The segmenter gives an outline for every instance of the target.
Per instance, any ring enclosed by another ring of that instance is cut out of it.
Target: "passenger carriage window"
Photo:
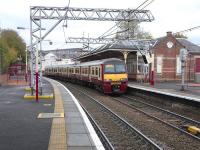
[[[96,66],[95,75],[98,75],[98,68]]]
[[[84,68],[81,68],[81,74],[84,74]]]
[[[86,68],[86,74],[88,74],[88,68]]]

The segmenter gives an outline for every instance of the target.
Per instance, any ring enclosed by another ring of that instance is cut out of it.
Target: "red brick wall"
[[[177,62],[176,61],[178,55],[179,57],[179,52],[182,47],[183,49],[183,46],[175,39],[171,33],[168,33],[166,37],[160,38],[153,50],[154,52],[154,61],[155,79],[157,81],[168,81],[181,80],[181,74],[177,74],[176,69]],[[196,59],[196,58],[200,58],[200,55],[196,54],[189,54],[187,58],[185,66],[186,66],[185,71],[185,80],[188,81],[194,81],[195,77]],[[157,57],[162,57],[162,73],[157,73]],[[167,42],[170,41],[173,43],[173,47],[169,48],[167,46]]]
[[[177,75],[176,70],[176,63],[177,55],[179,55],[179,50],[184,47],[176,40],[171,33],[168,33],[167,36],[160,39],[154,48],[154,57],[155,55],[154,62],[154,68],[156,77],[155,77],[157,81],[166,80],[178,80],[180,77],[180,75]],[[157,73],[157,57],[158,57],[161,56],[162,58],[162,73],[160,74]],[[167,44],[169,41],[173,43],[173,46],[170,48],[167,47]]]

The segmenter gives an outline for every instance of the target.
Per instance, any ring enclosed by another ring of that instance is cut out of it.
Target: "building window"
[[[162,71],[162,57],[157,57],[157,68],[156,66],[157,70],[157,73],[160,73],[161,75]]]

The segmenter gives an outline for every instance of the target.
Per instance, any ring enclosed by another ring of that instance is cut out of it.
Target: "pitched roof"
[[[187,52],[194,53],[200,53],[200,46],[197,45],[185,39],[181,39],[183,38],[179,39],[177,37],[178,42],[182,44],[180,45],[182,45],[189,51]]]
[[[157,38],[157,40],[156,38],[157,42],[154,47],[158,45],[159,45],[160,42],[164,40],[169,36],[171,36],[177,40],[179,44],[180,44],[188,50],[188,52],[193,53],[200,53],[200,46],[197,45],[191,42],[184,38],[175,38],[175,37],[171,32],[167,32],[167,36]]]

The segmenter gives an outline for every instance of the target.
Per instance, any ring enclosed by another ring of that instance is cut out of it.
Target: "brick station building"
[[[188,54],[186,63],[185,74],[185,80],[189,81],[193,81],[200,82],[200,47],[196,45],[185,39],[178,39],[173,36],[172,32],[167,32],[167,36],[156,39],[157,41],[153,48],[150,50],[153,55],[153,63],[148,64],[144,64],[143,59],[139,51],[134,42],[127,40],[123,41],[119,41],[112,43],[106,44],[99,48],[94,51],[92,51],[83,55],[78,56],[75,60],[82,62],[91,61],[100,59],[111,58],[117,58],[125,60],[127,67],[128,75],[129,80],[149,82],[152,76],[150,78],[151,71],[153,65],[154,75],[154,81],[177,81],[181,79],[181,63],[179,55],[180,49],[184,48],[188,50]],[[125,56],[127,56],[126,61]]]
[[[180,53],[180,49],[184,48],[188,50],[188,53],[185,65],[185,80],[190,82],[194,81],[196,82],[200,82],[200,47],[196,45],[185,39],[181,39],[175,38],[171,31],[166,33],[168,34],[164,37],[158,38],[157,41],[156,45],[153,47],[152,52],[154,55],[154,73],[155,81],[172,81],[181,80],[181,63],[179,55]]]

